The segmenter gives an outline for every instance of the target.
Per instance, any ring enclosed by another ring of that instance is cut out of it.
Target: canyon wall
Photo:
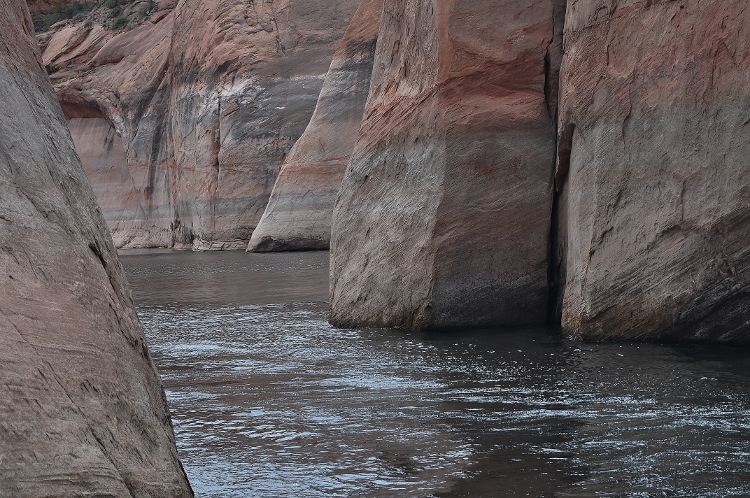
[[[366,325],[418,328],[533,324],[545,322],[548,296],[547,267],[555,154],[555,68],[559,63],[559,36],[555,36],[556,20],[562,22],[562,8],[547,0],[526,1],[454,0],[448,1],[386,0],[380,29],[370,92],[354,153],[345,174],[333,214],[331,248],[331,322],[339,326]]]
[[[293,250],[328,249],[330,244],[331,218],[336,195],[340,187],[345,170],[353,150],[369,90],[376,43],[384,0],[363,0],[335,54],[309,125],[289,153],[274,186],[268,205],[250,240],[248,250],[259,252]]]
[[[582,339],[747,341],[750,337],[750,244],[750,188],[744,178],[750,169],[750,81],[747,76],[749,8],[740,2],[571,0],[567,2],[426,2],[386,0],[368,101],[354,152],[345,175],[333,215],[331,321],[337,325],[395,325],[411,329],[540,323],[549,304],[550,320],[559,322],[567,335]],[[553,168],[556,195],[551,194]]]
[[[359,3],[355,0],[320,1],[278,0],[260,2],[184,0],[173,7],[167,3],[144,19],[131,15],[131,29],[118,31],[106,29],[96,21],[70,23],[42,36],[43,55],[83,161],[118,247],[190,247],[202,249],[244,248],[262,214],[286,154],[304,130],[314,110],[333,53]],[[135,12],[136,3],[124,11]]]
[[[258,2],[216,0],[212,2],[189,0],[177,5],[171,71],[171,99],[173,146],[178,179],[175,191],[176,222],[182,227],[189,226],[193,237],[203,240],[238,240],[243,250],[263,212],[285,156],[305,129],[313,112],[334,51],[358,5],[356,0],[323,1],[281,0]]]
[[[331,322],[337,325],[381,325],[422,328],[560,323],[569,336],[591,339],[681,339],[739,341],[748,339],[747,190],[743,181],[748,155],[747,8],[740,2],[632,0],[483,0],[365,0],[327,69],[327,60],[358,2],[350,0],[329,4],[291,0],[245,3],[184,1],[172,10],[167,3],[130,31],[114,32],[79,23],[57,28],[40,41],[60,99],[118,247],[241,248],[252,234],[249,251],[320,249],[331,246]],[[256,227],[274,181],[270,203]]]
[[[20,0],[0,0],[0,87],[3,91],[3,104],[0,108],[0,281],[0,455],[0,496],[193,496],[178,459],[164,393],[146,344],[116,251],[76,153],[62,113],[40,60],[26,4]]]
[[[56,31],[46,40],[43,60],[50,73],[78,152],[117,247],[171,247],[175,240],[173,229],[174,214],[172,189],[175,164],[171,154],[169,113],[170,81],[168,65],[175,16],[169,11],[162,11],[152,15],[147,21],[130,31],[114,32],[98,24],[88,27],[83,23],[70,24]]]
[[[565,55],[561,78],[560,136],[558,178],[560,197],[559,229],[560,281],[564,283],[561,311],[562,328],[571,336],[587,339],[659,340],[663,339],[748,340],[750,313],[750,145],[750,7],[744,2],[714,2],[705,0],[649,1],[569,0],[565,29]]]

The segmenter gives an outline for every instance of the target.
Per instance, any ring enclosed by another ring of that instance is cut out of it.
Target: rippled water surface
[[[750,349],[701,345],[578,344],[565,342],[544,330],[502,330],[423,334],[384,330],[338,330],[327,324],[328,253],[259,254],[229,253],[124,252],[122,257],[151,349],[162,376],[171,410],[181,459],[198,497],[360,496],[750,496]]]

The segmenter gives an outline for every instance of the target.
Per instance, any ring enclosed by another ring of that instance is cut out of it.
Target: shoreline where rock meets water
[[[192,496],[192,491],[178,459],[164,392],[145,340],[115,248],[243,249],[269,204],[254,250],[318,249],[327,247],[330,223],[331,275],[330,321],[337,326],[441,329],[555,325],[576,340],[750,342],[750,187],[746,180],[750,159],[750,8],[742,2],[602,0],[374,0],[227,2],[188,0],[159,4],[137,21],[130,4],[125,29],[88,20],[59,23],[36,44],[27,5],[19,0],[0,0],[0,83],[6,95],[0,114],[0,253],[3,284],[0,386],[0,496],[49,496],[63,487],[69,495]]]
[[[535,0],[497,2],[416,0],[362,1],[335,2],[317,15],[290,0],[244,6],[196,6],[187,1],[158,12],[132,30],[113,34],[96,24],[69,23],[42,37],[45,60],[118,247],[233,249],[264,251],[331,249],[331,321],[340,326],[382,325],[417,329],[552,324],[581,339],[747,341],[750,336],[747,227],[748,118],[747,43],[748,7],[730,1],[717,10],[700,0],[665,1]]]

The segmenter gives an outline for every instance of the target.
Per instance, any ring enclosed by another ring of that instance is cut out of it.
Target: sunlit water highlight
[[[127,252],[122,256],[154,358],[160,370],[171,409],[181,459],[198,497],[357,496],[750,496],[750,349],[701,345],[576,344],[565,342],[545,330],[470,331],[446,334],[410,334],[389,330],[339,330],[327,324],[327,253],[266,254],[222,253]]]

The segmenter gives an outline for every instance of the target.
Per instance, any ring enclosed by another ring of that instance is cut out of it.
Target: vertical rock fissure
[[[560,327],[560,307],[559,305],[562,291],[561,286],[561,267],[562,263],[558,249],[560,238],[559,210],[560,194],[555,187],[552,194],[553,198],[551,213],[550,230],[548,241],[548,298],[547,325],[557,329]]]
[[[548,294],[547,325],[558,329],[560,325],[560,299],[562,291],[561,284],[561,264],[559,245],[560,241],[560,192],[557,184],[556,173],[559,166],[558,145],[559,133],[558,126],[559,80],[563,46],[563,33],[567,0],[551,0],[553,20],[552,25],[552,37],[545,56],[545,101],[552,125],[555,138],[554,143],[555,151],[551,165],[552,205],[550,213],[550,228],[548,238],[548,266],[547,270],[548,286]]]

